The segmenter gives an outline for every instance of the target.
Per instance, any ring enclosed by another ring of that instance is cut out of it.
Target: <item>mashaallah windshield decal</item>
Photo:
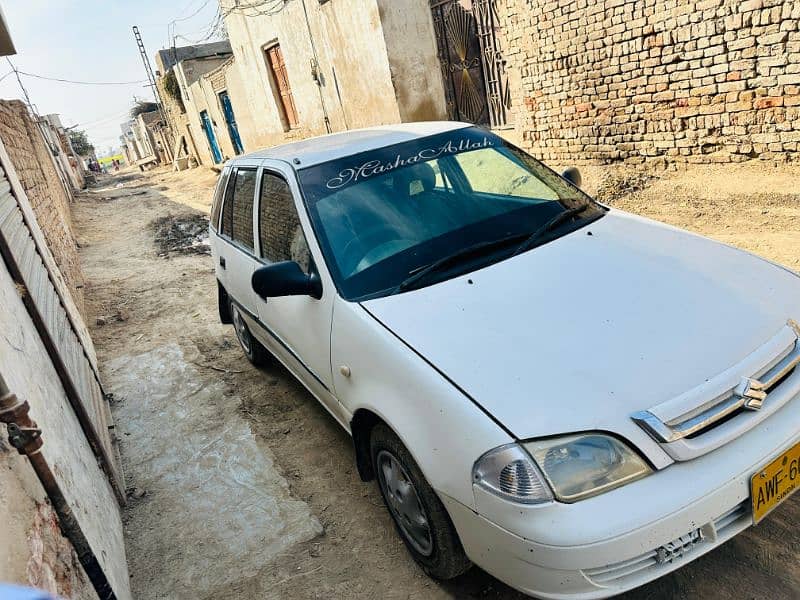
[[[504,145],[503,140],[491,132],[475,127],[468,127],[430,136],[415,138],[402,142],[372,149],[298,170],[304,198],[309,202],[316,202],[326,197],[341,193],[351,187],[365,183],[369,184],[401,169],[430,161],[486,148],[496,148]]]
[[[469,139],[449,140],[442,145],[422,149],[411,155],[404,156],[398,153],[393,160],[388,161],[373,159],[357,166],[345,168],[334,177],[330,178],[326,183],[326,187],[331,190],[336,190],[348,185],[407,166],[449,155],[491,147],[495,145],[493,140],[488,137],[484,136],[482,140]]]

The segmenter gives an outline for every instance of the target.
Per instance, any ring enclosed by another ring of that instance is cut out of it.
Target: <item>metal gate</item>
[[[14,280],[20,287],[24,303],[63,385],[64,389],[84,433],[121,504],[125,504],[125,486],[117,452],[110,435],[112,421],[109,407],[101,387],[93,347],[77,310],[46,243],[27,200],[21,201],[24,192],[4,149],[0,149],[0,262],[4,262]]]
[[[430,0],[431,7],[446,96],[449,118],[494,127],[506,126],[510,99],[505,69],[505,62],[496,33],[499,21],[496,6],[496,0]]]

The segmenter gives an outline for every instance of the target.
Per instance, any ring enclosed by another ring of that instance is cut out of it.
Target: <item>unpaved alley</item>
[[[519,598],[516,592],[477,569],[447,584],[434,582],[415,566],[396,534],[374,483],[362,484],[356,472],[349,438],[317,402],[279,365],[256,370],[244,358],[230,327],[219,324],[214,272],[202,238],[216,174],[203,168],[177,173],[162,170],[105,177],[74,204],[74,219],[86,281],[84,297],[107,391],[112,394],[117,436],[127,478],[129,503],[124,516],[133,594],[138,600],[198,598]],[[587,187],[616,205],[744,247],[796,269],[800,266],[800,197],[795,190],[799,171],[752,165],[644,175],[631,171],[609,176],[597,167],[586,174]],[[797,598],[800,587],[800,548],[795,531],[800,517],[800,496],[796,496],[762,524],[688,566],[625,597],[647,599],[732,597],[782,599]]]

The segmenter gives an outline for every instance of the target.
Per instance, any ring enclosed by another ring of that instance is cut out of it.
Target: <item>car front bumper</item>
[[[695,460],[673,465],[644,479],[609,493],[574,504],[551,503],[547,505],[527,507],[507,502],[475,488],[477,512],[445,495],[442,499],[460,536],[466,553],[474,563],[514,588],[535,597],[558,599],[590,599],[610,597],[657,579],[712,550],[753,524],[750,491],[751,476],[776,457],[800,442],[800,398],[796,398],[756,429],[752,430],[734,442]],[[737,469],[731,477],[732,465],[742,465]]]
[[[460,504],[450,501],[445,503],[461,536],[466,553],[474,563],[514,588],[537,598],[582,600],[606,598],[645,584],[682,566],[720,545],[752,524],[749,502],[745,501],[699,528],[703,533],[700,540],[695,542],[691,533],[661,545],[656,540],[651,540],[652,550],[624,559],[630,552],[630,536],[582,547],[554,547],[546,549],[562,559],[565,568],[537,564],[537,555],[542,551],[542,547],[502,528]],[[671,543],[674,549],[666,560],[659,558],[659,549]],[[593,568],[576,568],[576,559],[586,565],[601,565]],[[645,528],[636,532],[637,537],[647,538],[650,534]]]

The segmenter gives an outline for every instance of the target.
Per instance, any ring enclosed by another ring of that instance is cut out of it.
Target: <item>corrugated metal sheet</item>
[[[48,269],[48,264],[54,264],[48,248],[37,243],[4,170],[0,167],[0,251],[14,279],[24,285],[26,292],[25,303],[49,353],[87,438],[116,492],[120,502],[124,502],[124,482],[117,452],[110,435],[111,418],[96,369],[93,348],[86,348],[85,335],[81,333],[75,323],[82,320],[80,315],[70,315],[70,310],[77,311],[71,301],[63,297],[63,286],[56,285],[61,275]]]

